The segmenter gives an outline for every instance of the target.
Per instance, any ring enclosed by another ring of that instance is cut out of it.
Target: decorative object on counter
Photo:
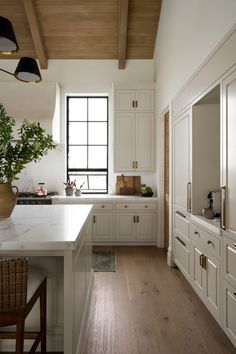
[[[208,208],[206,208],[202,209],[202,216],[203,216],[208,219],[212,219],[218,217],[220,217],[220,192],[218,191],[210,191],[207,196],[209,205]]]
[[[12,140],[13,128],[15,125],[15,119],[8,116],[4,107],[0,102],[0,167],[1,165],[0,174],[0,183],[1,187],[0,192],[0,218],[5,218],[10,216],[16,203],[18,192],[14,193],[14,189],[11,185],[13,181],[18,179],[18,174],[26,167],[24,166],[33,161],[36,162],[40,160],[50,150],[54,149],[56,145],[53,141],[51,135],[45,134],[45,130],[40,125],[40,123],[31,123],[26,120],[22,122],[21,126],[18,130],[18,139],[14,141]]]
[[[85,180],[79,187],[78,189],[76,186],[75,195],[76,196],[81,196],[82,192],[81,190],[85,182]]]
[[[30,82],[39,82],[42,80],[39,68],[37,62],[34,58],[26,57],[22,57],[19,61],[14,73],[12,73],[4,69],[0,69],[3,72],[13,76],[17,79],[21,81],[29,83]],[[0,54],[15,54],[19,49],[19,48],[11,22],[7,18],[0,16]]]
[[[116,187],[116,194],[119,195],[138,195],[140,194],[141,186],[141,177],[139,176],[125,176],[122,174],[121,176],[117,176]]]
[[[115,247],[111,246],[93,246],[92,253],[92,267],[95,273],[96,272],[114,272],[116,271],[115,266]]]
[[[154,193],[153,192],[151,187],[144,185],[142,185],[141,190],[141,196],[146,197],[152,197]]]
[[[43,182],[39,182],[38,185],[36,192],[37,196],[46,196],[47,194],[47,190],[45,188],[45,183]]]
[[[65,190],[66,196],[73,196],[75,192],[76,188],[76,180],[72,181],[68,180],[67,182],[64,182],[65,187],[66,185]]]

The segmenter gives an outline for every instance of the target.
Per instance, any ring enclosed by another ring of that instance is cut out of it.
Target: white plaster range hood
[[[45,128],[48,134],[52,134],[55,142],[60,143],[60,88],[56,82],[41,82],[36,84],[32,84],[19,82],[0,82],[0,101],[5,107],[8,115],[14,117],[16,121],[16,130],[24,119],[26,119],[32,122],[40,122],[41,127]],[[14,132],[14,138],[18,138],[17,137]]]

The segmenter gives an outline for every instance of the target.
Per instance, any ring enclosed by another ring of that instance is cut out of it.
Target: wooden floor
[[[95,273],[94,287],[83,354],[210,354],[221,354],[236,353],[235,349],[184,278],[178,269],[170,269],[166,264],[166,256],[163,250],[152,247],[116,247],[116,273]]]

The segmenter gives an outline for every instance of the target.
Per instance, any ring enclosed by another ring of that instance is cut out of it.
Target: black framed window
[[[108,193],[108,96],[68,96],[67,99],[67,178],[71,180],[76,180],[77,187],[83,184],[82,192],[87,193]]]

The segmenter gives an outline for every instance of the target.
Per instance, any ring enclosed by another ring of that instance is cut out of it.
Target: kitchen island
[[[63,351],[67,354],[79,353],[81,348],[84,330],[89,306],[92,284],[92,205],[16,205],[11,217],[6,219],[0,219],[0,256],[28,256],[31,264],[42,267],[48,274],[48,281],[47,298],[48,302],[47,315],[47,332],[48,351]],[[27,319],[26,326],[28,330],[34,330],[38,323],[38,314],[35,310]],[[0,345],[0,351],[12,351],[14,343],[3,341]]]

